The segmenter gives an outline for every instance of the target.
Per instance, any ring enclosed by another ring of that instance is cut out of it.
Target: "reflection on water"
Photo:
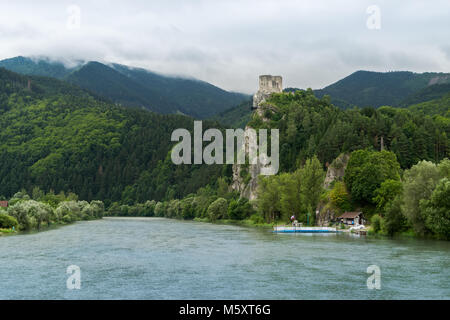
[[[411,239],[375,239],[368,237],[354,237],[347,234],[276,234],[266,230],[154,218],[107,218],[97,221],[83,222],[42,232],[0,238],[0,298],[7,299],[213,299],[450,299],[450,246],[449,242]],[[81,267],[81,290],[68,290],[66,286],[66,269],[70,264]],[[368,265],[378,265],[381,270],[381,290],[368,290],[366,283],[369,276],[366,272]]]

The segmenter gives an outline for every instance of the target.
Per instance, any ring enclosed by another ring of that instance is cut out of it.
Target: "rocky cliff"
[[[324,182],[324,187],[325,189],[329,189],[333,181],[339,181],[343,179],[344,175],[350,156],[349,154],[340,154],[329,166],[327,170],[326,176]]]
[[[324,182],[324,189],[330,189],[332,182],[337,181],[342,181],[350,156],[349,154],[340,154],[328,167],[326,176]],[[330,222],[335,220],[336,216],[340,216],[341,212],[332,206],[328,198],[320,201],[316,210],[316,217],[317,225],[322,226],[328,226]]]

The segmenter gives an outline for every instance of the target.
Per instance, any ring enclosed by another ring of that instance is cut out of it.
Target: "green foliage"
[[[230,219],[237,220],[242,220],[248,218],[253,215],[255,211],[252,206],[246,198],[240,198],[237,200],[233,199],[229,202],[228,209],[228,216]]]
[[[384,231],[389,235],[393,235],[400,232],[405,231],[408,227],[407,221],[402,211],[402,204],[403,204],[401,195],[397,195],[394,199],[386,204],[384,208],[384,216],[383,220],[384,224],[383,223]]]
[[[12,228],[16,228],[16,230],[19,226],[19,224],[16,218],[13,217],[4,213],[0,213],[0,228],[4,228],[7,229]]]
[[[348,153],[361,149],[367,149],[380,150],[382,136],[384,148],[393,152],[402,168],[408,168],[423,159],[437,162],[450,156],[450,144],[448,138],[450,131],[450,120],[442,116],[425,116],[419,112],[399,108],[383,107],[376,109],[371,108],[342,110],[333,106],[325,96],[321,99],[316,98],[311,90],[303,91],[299,90],[294,93],[272,94],[266,103],[272,110],[276,110],[275,115],[268,121],[263,121],[255,112],[248,125],[256,129],[261,128],[276,128],[280,130],[280,172],[290,172],[294,171],[309,158],[316,154],[321,163],[330,163],[342,153]]]
[[[367,204],[374,204],[374,198],[375,192],[386,179],[396,180],[400,179],[399,171],[401,170],[394,153],[387,151],[381,151],[381,152],[365,150],[356,150],[351,155],[346,170],[344,180],[350,191],[353,201],[361,202]]]
[[[387,205],[389,205],[392,200],[396,197],[401,194],[403,189],[402,182],[398,180],[388,179],[381,183],[379,188],[375,190],[375,196],[372,201],[376,204],[377,208],[380,212],[384,212]]]
[[[226,218],[228,204],[226,199],[222,198],[218,198],[218,199],[211,203],[208,208],[207,211],[208,217],[209,217],[211,221],[215,221],[218,219],[222,219]]]
[[[191,193],[217,179],[222,173],[222,166],[184,165],[176,166],[171,161],[169,152],[174,144],[171,140],[171,132],[178,128],[193,129],[193,119],[177,115],[159,115],[142,110],[122,108],[97,99],[85,91],[61,81],[48,78],[32,78],[31,92],[27,88],[28,77],[22,76],[0,69],[0,160],[0,193],[8,197],[18,190],[24,187],[30,194],[34,186],[47,193],[48,199],[42,199],[54,206],[59,202],[58,197],[48,193],[52,188],[57,196],[64,189],[77,194],[83,200],[103,199],[108,207],[113,202],[122,201],[126,204],[141,203],[151,199],[159,200],[182,197]],[[205,129],[217,124],[204,121]]]
[[[349,211],[352,209],[351,200],[350,194],[348,192],[344,182],[340,181],[336,181],[334,184],[333,188],[330,190],[329,195],[331,203],[333,207],[339,209],[341,213],[342,212]]]
[[[9,205],[6,211],[8,216],[14,224],[17,229],[24,230],[40,229],[43,224],[60,223],[68,223],[79,220],[84,220],[97,219],[102,217],[104,212],[104,206],[103,202],[94,200],[89,203],[86,201],[77,201],[78,197],[77,194],[60,192],[57,196],[52,191],[46,194],[36,187],[33,190],[33,199],[31,199],[25,190],[17,192],[9,201]]]
[[[382,228],[382,218],[378,215],[373,215],[371,219],[371,224],[373,232],[376,233],[380,232]]]
[[[244,129],[247,123],[250,121],[252,113],[252,100],[248,100],[243,102],[240,104],[217,115],[211,119],[216,120],[223,125],[229,128],[240,128]]]
[[[320,198],[320,196],[323,190],[323,184],[325,176],[324,170],[317,157],[314,154],[314,158],[308,159],[303,167],[300,171],[300,190],[301,200],[305,210],[311,214],[310,219],[310,223],[314,223],[315,210]]]
[[[426,218],[420,204],[420,200],[428,200],[431,196],[436,185],[441,177],[438,166],[428,161],[421,161],[410,169],[404,172],[403,199],[404,203],[402,207],[402,211],[417,234],[423,234],[429,231],[425,223]]]
[[[274,197],[278,196],[280,215],[276,216],[272,219],[267,221],[273,221],[277,218],[283,221],[288,221],[292,215],[296,215],[299,219],[302,213],[304,213],[304,206],[302,202],[302,182],[301,177],[302,173],[301,168],[292,173],[282,173],[276,178],[272,179],[274,182],[271,187],[269,184],[268,188],[272,188],[275,190],[270,190],[270,192]],[[272,194],[275,192],[278,194],[276,195]],[[270,197],[268,200],[270,201]]]
[[[402,103],[403,105],[408,107],[408,109],[427,115],[433,116],[434,115],[439,115],[449,117],[450,113],[449,106],[450,108],[450,83],[446,84],[438,84],[427,87],[410,97]]]
[[[281,209],[280,199],[279,195],[281,194],[280,191],[279,178],[276,176],[259,176],[258,179],[257,200],[257,204],[258,210],[261,215],[266,222],[274,221],[280,217]],[[283,193],[285,196],[286,198],[286,193]]]
[[[279,219],[286,221],[294,214],[299,221],[307,222],[307,214],[310,213],[310,223],[314,223],[315,211],[323,190],[322,188],[325,175],[324,171],[318,159],[314,156],[313,158],[307,160],[304,166],[292,173],[284,173],[274,176],[260,177],[258,181],[258,191],[257,189],[258,198],[257,203],[259,212],[264,218],[266,222],[272,222]]]
[[[262,216],[256,213],[250,216],[250,220],[253,224],[257,225],[260,224],[264,224],[264,220]]]
[[[428,228],[438,236],[446,239],[450,239],[450,180],[447,178],[443,178],[438,182],[436,187],[431,195],[430,200],[420,200],[420,206],[425,218],[425,223]]]

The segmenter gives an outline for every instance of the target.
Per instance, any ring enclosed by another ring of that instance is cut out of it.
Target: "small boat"
[[[273,228],[273,232],[282,233],[336,233],[338,232],[336,228],[334,227],[318,227],[308,226],[304,227],[301,223],[297,223],[297,221],[293,221],[295,222],[291,224],[293,225],[281,226],[274,226]]]

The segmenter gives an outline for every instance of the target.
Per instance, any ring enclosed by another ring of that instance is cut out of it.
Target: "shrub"
[[[228,207],[228,215],[230,219],[238,220],[242,220],[248,218],[246,217],[250,217],[254,212],[254,210],[247,198],[241,198],[237,200],[231,200],[230,203]]]
[[[255,224],[264,224],[264,218],[260,215],[256,213],[251,215],[250,220]]]
[[[8,208],[8,214],[16,218],[19,224],[19,228],[23,230],[28,230],[34,228],[40,228],[42,222],[50,223],[55,217],[53,208],[50,205],[38,202],[34,200],[23,200],[18,202],[14,205]]]
[[[19,224],[17,220],[13,217],[9,215],[2,213],[0,213],[0,228],[18,228]]]
[[[379,233],[377,232],[381,231],[382,223],[382,218],[378,215],[374,215],[373,217],[372,215],[371,222],[372,228],[375,233]]]
[[[218,199],[211,203],[208,208],[207,211],[208,216],[211,221],[216,221],[214,220],[226,218],[228,204],[226,199],[222,198],[218,198]]]

